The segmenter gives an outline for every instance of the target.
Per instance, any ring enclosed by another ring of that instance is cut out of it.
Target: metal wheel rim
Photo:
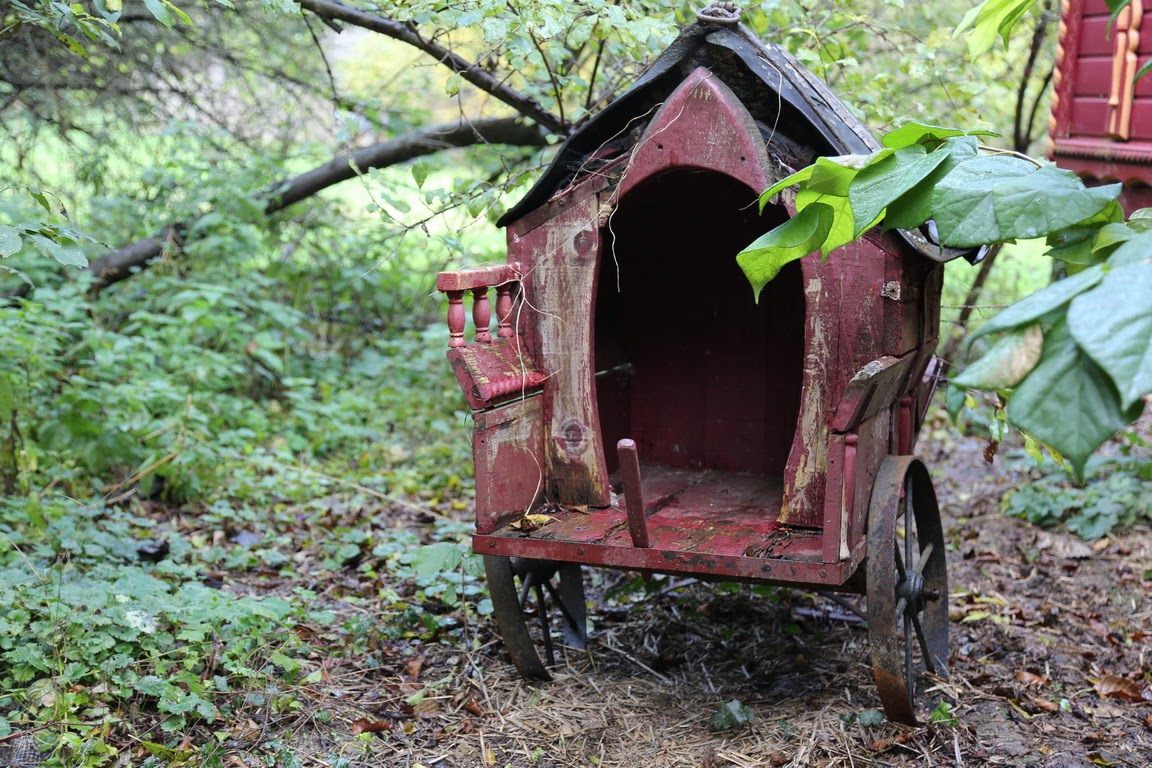
[[[486,554],[484,558],[485,572],[497,627],[514,664],[521,676],[535,680],[551,680],[550,676],[530,632],[528,622],[534,619],[526,613],[521,602],[521,591],[546,592],[550,609],[555,607],[550,625],[558,619],[562,625],[564,645],[574,648],[585,648],[587,635],[586,620],[586,607],[581,566],[577,564],[530,561],[547,570],[555,570],[555,577],[546,584],[533,585],[530,581],[526,588],[523,579],[516,574],[511,558]]]
[[[876,477],[869,514],[867,582],[869,633],[874,675],[886,716],[893,721],[916,725],[915,705],[916,687],[923,670],[945,676],[948,642],[947,576],[943,531],[932,481],[923,463],[914,457],[890,457],[884,460]],[[897,537],[897,524],[903,507],[905,537]],[[938,596],[935,600],[927,599],[933,592]]]

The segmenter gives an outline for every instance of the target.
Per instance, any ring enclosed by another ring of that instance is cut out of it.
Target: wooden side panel
[[[818,252],[800,260],[806,309],[805,319],[802,385],[799,416],[784,474],[784,494],[780,522],[800,526],[819,527],[823,525],[825,487],[829,466],[829,437],[828,416],[840,397],[840,392],[830,392],[840,366],[840,308],[848,299],[843,295],[837,267],[844,259],[835,254],[827,261],[822,261]]]
[[[1103,13],[1095,14],[1085,8],[1081,31],[1082,42],[1079,51],[1079,56],[1106,56],[1111,58],[1116,37],[1114,29],[1110,35],[1108,28],[1110,14],[1106,8]],[[1152,53],[1152,37],[1145,29],[1141,35],[1137,50],[1138,54],[1142,56]]]
[[[575,195],[557,200],[558,214],[525,234],[512,233],[518,253],[531,258],[531,266],[524,266],[523,299],[534,311],[527,333],[542,373],[547,377],[544,385],[543,404],[546,429],[544,453],[547,497],[557,503],[601,507],[610,504],[610,494],[598,420],[593,367],[593,302],[601,244],[598,221],[599,199],[594,193],[582,197]]]
[[[851,377],[870,362],[889,352],[884,349],[884,313],[886,301],[883,296],[886,283],[886,265],[889,259],[888,253],[873,237],[844,246],[831,256],[829,260],[836,260],[840,270],[842,305],[837,309],[840,316],[840,352],[838,366],[830,387],[830,406],[839,402]],[[919,286],[906,286],[906,290],[919,291]]]
[[[1113,57],[1110,55],[1105,57],[1081,57],[1076,64],[1076,74],[1073,87],[1075,96],[1080,97],[1099,97],[1108,98],[1111,88]],[[1152,80],[1146,77],[1136,81],[1135,88],[1135,94],[1137,98],[1146,97],[1152,97]]]
[[[858,432],[858,443],[855,467],[855,479],[853,491],[853,508],[847,515],[846,536],[847,548],[849,552],[865,537],[869,504],[877,472],[882,460],[893,452],[894,447],[891,443],[892,411],[886,410],[878,413],[860,425]]]
[[[924,340],[924,309],[928,296],[924,279],[928,273],[925,265],[932,263],[907,249],[895,249],[891,240],[885,237],[882,245],[884,256],[884,281],[880,288],[881,301],[879,309],[883,316],[883,354],[899,357],[919,348]],[[938,291],[934,298],[938,302]]]
[[[853,503],[847,481],[853,473],[855,446],[846,445],[846,434],[832,434],[828,436],[826,492],[823,499],[822,541],[821,552],[823,563],[833,563],[847,559],[847,524],[850,509]]]
[[[1072,135],[1097,137],[1107,141],[1108,96],[1103,97],[1084,97],[1076,98],[1071,110],[1070,131]],[[1131,139],[1138,141],[1152,140],[1152,98],[1137,98],[1132,105]]]
[[[909,372],[916,357],[911,354],[901,358],[886,356],[871,362],[852,377],[829,425],[837,432],[856,431],[861,423],[869,419],[882,409],[889,409],[896,404],[909,385]]]
[[[543,443],[542,401],[540,396],[474,414],[475,430],[473,441],[473,453],[476,476],[476,516],[478,533],[489,533],[530,509],[542,489],[544,456]]]

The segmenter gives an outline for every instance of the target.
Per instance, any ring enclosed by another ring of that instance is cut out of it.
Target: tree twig
[[[258,195],[265,200],[264,214],[271,215],[336,184],[354,178],[367,170],[391,166],[446,149],[481,144],[497,144],[540,147],[548,143],[539,128],[525,125],[514,118],[490,118],[461,123],[430,127],[399,138],[379,143],[336,158],[323,165],[272,185]],[[182,224],[171,224],[162,233],[110,251],[89,264],[87,271],[96,276],[91,291],[97,293],[104,288],[127,278],[150,263],[164,252],[166,246],[177,244],[185,228]],[[29,294],[31,286],[24,285],[0,295],[0,300],[20,299]]]
[[[1025,103],[1028,87],[1032,79],[1033,71],[1051,23],[1051,14],[1052,0],[1045,0],[1044,6],[1033,33],[1028,56],[1025,62],[1024,69],[1017,90],[1017,97],[1014,118],[1013,147],[1017,152],[1026,153],[1031,142],[1031,133],[1024,130]],[[1036,100],[1040,99],[1039,93]]]
[[[335,0],[300,0],[301,7],[325,18],[336,19],[392,38],[416,47],[461,76],[465,80],[511,107],[521,114],[532,119],[552,132],[565,137],[569,131],[569,126],[565,121],[546,109],[536,100],[509,87],[475,63],[468,61],[433,40],[423,37],[414,26],[406,24],[345,5]]]

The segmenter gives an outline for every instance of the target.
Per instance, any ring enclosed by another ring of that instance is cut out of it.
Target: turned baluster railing
[[[502,339],[513,337],[512,317],[520,276],[516,265],[502,265],[494,267],[480,267],[440,273],[437,280],[437,288],[447,295],[449,303],[447,317],[449,332],[449,348],[458,348],[466,346],[465,331],[467,315],[463,300],[467,293],[472,293],[472,315],[476,331],[475,342],[485,344],[494,341],[491,330],[492,308],[489,298],[490,289],[495,288],[496,295],[495,308],[497,323],[496,337]]]

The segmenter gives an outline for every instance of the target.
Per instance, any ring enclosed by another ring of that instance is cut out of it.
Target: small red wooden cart
[[[582,648],[587,638],[581,564],[866,594],[874,674],[888,718],[911,723],[921,669],[944,675],[948,641],[945,547],[933,486],[925,466],[910,455],[934,384],[942,261],[956,255],[929,244],[919,233],[872,233],[823,260],[816,253],[786,267],[756,301],[734,258],[739,249],[796,211],[788,195],[758,215],[756,194],[818,156],[872,151],[874,141],[819,81],[779,48],[761,45],[724,6],[704,10],[631,89],[569,138],[537,185],[498,223],[508,227],[508,263],[441,273],[437,286],[448,295],[449,360],[475,416],[476,522],[474,549],[483,556],[499,629],[517,669],[529,678],[548,678],[524,610],[533,593],[545,630],[539,640],[552,663],[544,593],[558,610],[565,644]],[[476,339],[466,340],[465,295],[472,294]]]

